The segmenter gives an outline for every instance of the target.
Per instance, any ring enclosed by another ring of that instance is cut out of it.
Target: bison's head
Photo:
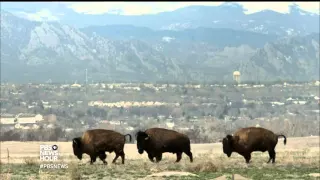
[[[233,141],[232,137],[234,136],[228,135],[224,138],[223,138],[222,142],[223,146],[223,152],[229,157],[230,157],[233,151],[232,145],[233,147],[233,142],[231,141]]]
[[[83,159],[82,158],[82,153],[83,155],[82,150],[81,141],[81,137],[78,137],[73,139],[73,145],[72,143],[74,155],[78,157],[79,160]]]
[[[145,146],[148,142],[150,138],[150,137],[147,133],[139,131],[136,135],[137,143],[137,147],[139,154],[143,154],[144,150],[145,150]]]

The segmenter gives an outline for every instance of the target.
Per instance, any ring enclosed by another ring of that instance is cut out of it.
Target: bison
[[[222,141],[223,147],[223,152],[229,157],[231,156],[232,152],[236,152],[244,157],[246,161],[248,164],[251,158],[251,153],[254,151],[259,151],[263,152],[268,151],[269,153],[269,159],[267,163],[269,163],[272,159],[272,163],[276,163],[275,162],[276,155],[275,148],[278,142],[278,137],[284,137],[284,145],[286,145],[286,137],[287,136],[280,134],[281,135],[275,134],[271,131],[263,128],[257,127],[246,127],[248,128],[243,128],[238,130],[233,136],[228,134]]]
[[[151,128],[144,131],[140,131],[136,133],[137,145],[138,153],[142,155],[144,151],[146,151],[151,162],[154,162],[154,158],[156,158],[156,162],[157,162],[161,161],[162,157],[162,153],[169,152],[177,155],[176,163],[180,161],[182,157],[182,153],[184,153],[189,156],[190,160],[190,162],[193,162],[193,156],[191,150],[190,143],[190,139],[185,135],[175,131],[161,128]]]
[[[82,137],[77,137],[73,139],[73,145],[72,143],[74,155],[78,157],[79,160],[81,160],[84,153],[89,155],[91,160],[90,159],[90,164],[93,164],[96,160],[97,156],[99,156],[100,160],[105,164],[107,164],[106,160],[105,160],[107,156],[104,152],[115,152],[116,155],[112,162],[113,164],[117,160],[120,155],[122,159],[122,164],[124,164],[125,159],[124,146],[126,138],[124,137],[129,136],[131,143],[132,139],[132,138],[130,134],[123,135],[117,132],[111,130],[99,129],[95,129],[91,130],[88,130],[84,133]]]

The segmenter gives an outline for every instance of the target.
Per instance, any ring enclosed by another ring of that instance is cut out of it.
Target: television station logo
[[[59,154],[58,150],[58,146],[56,145],[40,145],[40,161],[57,161],[58,159]]]
[[[40,164],[40,169],[53,169],[68,168],[68,164],[53,163],[54,162],[58,162],[59,158],[59,149],[58,145],[40,145],[40,161],[45,162],[47,163],[45,164]],[[49,163],[50,161],[51,163]]]

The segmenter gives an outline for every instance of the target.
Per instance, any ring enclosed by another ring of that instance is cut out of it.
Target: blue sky
[[[1,2],[1,9],[15,9],[16,13],[21,13],[19,14],[27,17],[27,18],[35,20],[40,20],[45,17],[48,20],[58,20],[60,16],[64,16],[63,12],[67,9],[78,13],[91,14],[96,14],[113,13],[125,15],[131,15],[154,14],[162,12],[171,11],[192,5],[218,6],[226,2],[135,2],[130,2],[125,2]],[[289,13],[289,6],[295,3],[303,10],[314,13],[319,14],[319,2],[235,2],[242,5],[246,9],[245,13],[248,14],[258,12],[264,10],[271,10],[276,11],[282,13]]]

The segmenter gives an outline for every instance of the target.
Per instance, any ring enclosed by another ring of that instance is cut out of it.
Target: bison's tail
[[[284,145],[286,145],[287,140],[285,135],[279,134],[281,135],[277,135],[277,137],[283,137],[284,139]]]
[[[124,137],[129,136],[129,137],[130,141],[129,139],[130,143],[132,140],[132,136],[130,134],[126,134],[125,136],[124,134]]]

